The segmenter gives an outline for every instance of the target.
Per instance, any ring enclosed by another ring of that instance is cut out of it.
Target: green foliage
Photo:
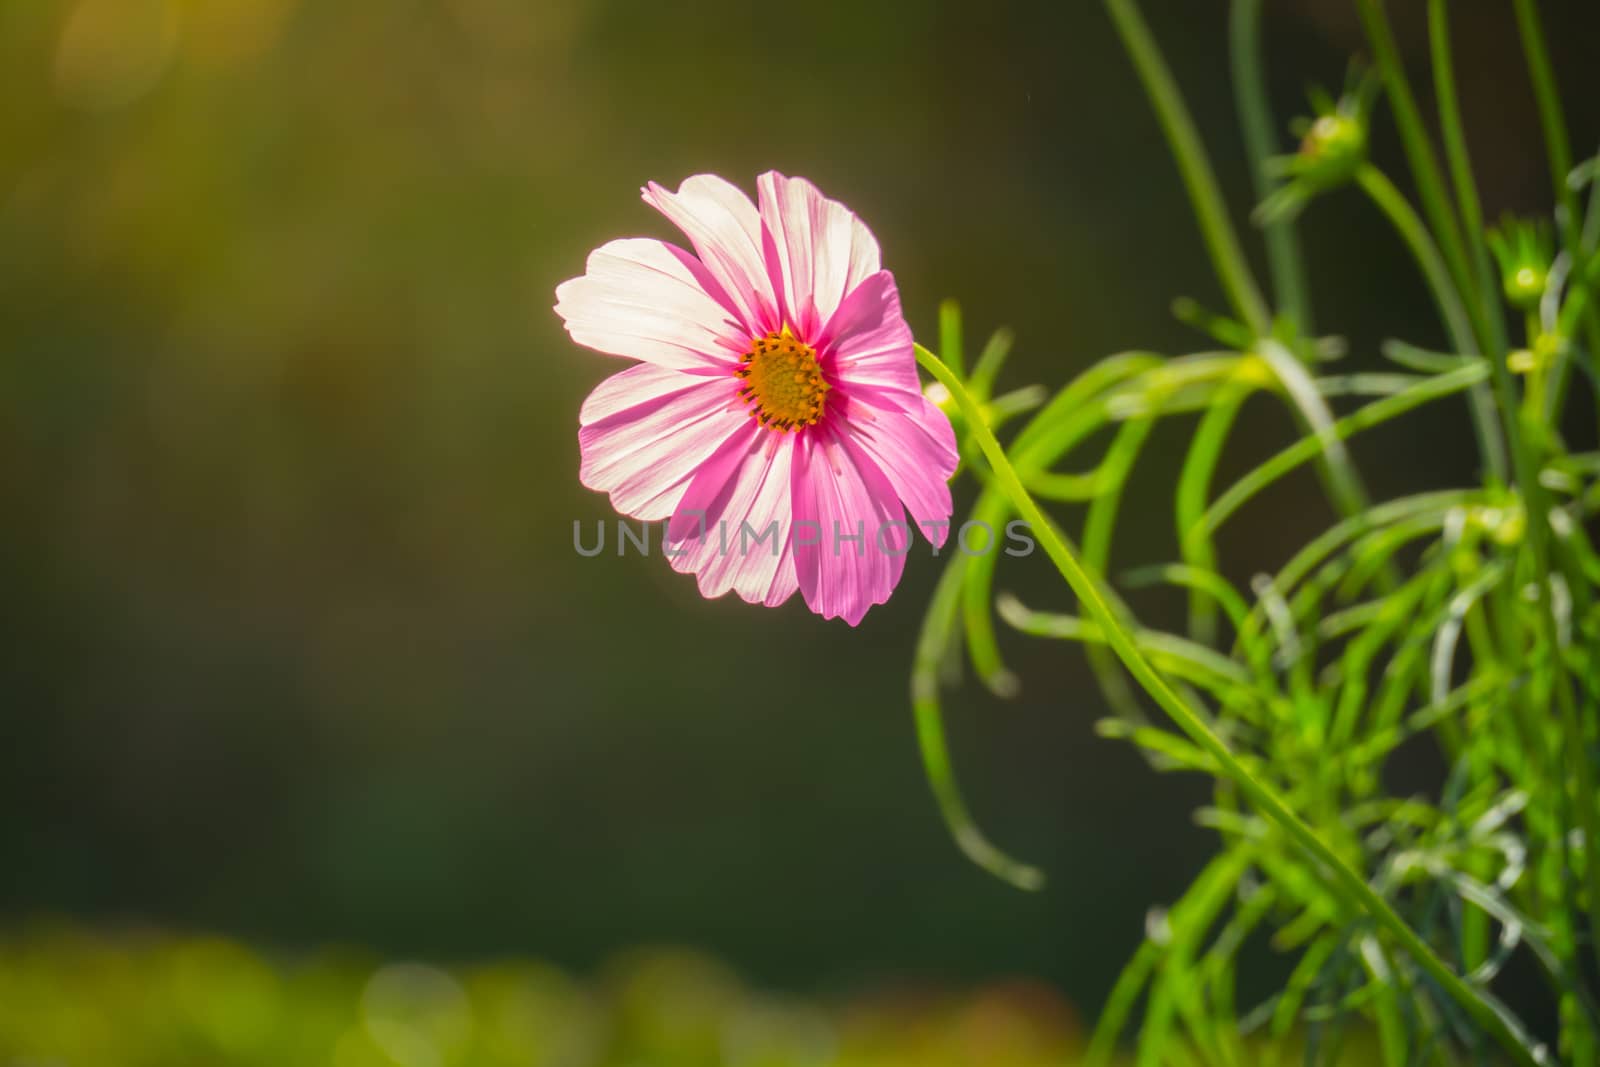
[[[1534,3],[1515,5],[1558,186],[1551,220],[1485,232],[1455,98],[1446,2],[1429,4],[1433,70],[1448,167],[1437,162],[1379,0],[1357,0],[1377,68],[1335,101],[1319,95],[1295,156],[1273,156],[1253,0],[1234,0],[1235,87],[1259,195],[1277,306],[1266,309],[1181,96],[1132,0],[1106,0],[1164,127],[1235,320],[1183,304],[1179,315],[1223,347],[1180,356],[1118,353],[1079,373],[1001,446],[987,406],[994,375],[977,382],[923,352],[962,434],[964,463],[984,484],[970,518],[993,525],[1026,518],[1078,601],[1077,613],[1046,611],[994,590],[995,557],[952,558],[926,618],[911,685],[930,780],[960,844],[980,865],[1025,888],[1040,885],[1040,873],[1002,854],[976,830],[956,788],[939,721],[941,694],[962,644],[980,681],[1003,697],[1019,684],[1004,662],[993,619],[1029,636],[1084,645],[1110,713],[1099,733],[1137,745],[1155,772],[1199,773],[1216,780],[1212,801],[1194,817],[1217,834],[1216,856],[1179,900],[1158,912],[1103,1011],[1088,1058],[1105,1063],[1136,1014],[1138,1063],[1255,1064],[1248,1040],[1307,1032],[1306,1064],[1336,1063],[1348,1033],[1375,1033],[1387,1067],[1468,1061],[1599,1063],[1600,865],[1592,857],[1600,826],[1600,561],[1588,536],[1600,514],[1600,462],[1570,447],[1559,428],[1574,367],[1599,386],[1600,322],[1591,290],[1600,279],[1600,193],[1591,184],[1586,214],[1576,200],[1597,164],[1572,166]],[[1319,197],[1355,189],[1395,227],[1430,288],[1453,353],[1429,353],[1397,340],[1383,347],[1396,372],[1328,375],[1320,367],[1344,346],[1314,337],[1293,220]],[[1372,427],[1459,396],[1473,413],[1482,473],[1480,482],[1371,503],[1344,442]],[[1215,538],[1271,486],[1308,464],[1319,471],[1334,517],[1327,531],[1240,589],[1220,565]],[[1172,501],[1180,559],[1113,576],[1109,558],[1124,488],[1155,423],[1177,419],[1194,428]],[[1257,398],[1286,406],[1303,435],[1224,488],[1213,481],[1240,408]],[[1531,1034],[1496,996],[1499,976],[1517,958],[1543,973],[1560,1033]],[[1421,212],[1367,155],[1367,131],[1379,84],[1398,125]],[[1262,1004],[1237,1003],[1238,953],[1254,940],[1289,958],[1289,980]],[[1448,771],[1432,796],[1391,793],[1389,763],[1403,746],[1430,746]],[[1144,625],[1117,589],[1174,586],[1189,600],[1186,633]],[[1084,505],[1077,544],[1040,503]],[[959,349],[959,314],[945,310],[941,343]],[[1508,325],[1507,305],[1527,315],[1521,345]],[[1151,719],[1152,701],[1176,731]]]
[[[807,1000],[754,990],[716,960],[675,948],[636,951],[617,958],[589,982],[544,963],[520,958],[455,967],[393,960],[346,948],[266,955],[233,941],[203,936],[178,937],[149,930],[97,933],[57,924],[38,924],[0,934],[0,1063],[117,1067],[333,1065],[339,1067],[1054,1067],[1081,1061],[1084,1039],[1071,1008],[1046,986],[1020,981],[997,982],[963,995],[922,988],[881,989],[840,999]],[[1342,1062],[1353,1067],[1372,1062],[1370,1043],[1356,1042]],[[1297,1034],[1281,1050],[1298,1055],[1304,1040]]]

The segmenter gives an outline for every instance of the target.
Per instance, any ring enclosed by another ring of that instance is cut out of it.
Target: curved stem
[[[948,565],[927,611],[916,651],[911,681],[911,698],[924,769],[942,815],[959,848],[980,868],[1021,889],[1034,890],[1043,887],[1044,877],[1038,869],[1015,860],[992,845],[981,833],[967,808],[956,783],[945,737],[939,698],[939,675],[943,654],[948,647],[955,613],[953,603],[960,596],[967,557],[955,556]]]
[[[1452,282],[1445,261],[1421,220],[1392,182],[1371,163],[1365,163],[1357,173],[1356,181],[1395,228],[1415,258],[1433,297],[1451,343],[1457,352],[1471,354],[1476,352],[1472,329],[1464,303]]]
[[[1132,676],[1193,742],[1215,760],[1221,770],[1253,804],[1311,859],[1332,893],[1353,911],[1363,912],[1394,938],[1441,989],[1505,1048],[1514,1061],[1527,1067],[1537,1067],[1537,1060],[1505,1017],[1446,965],[1390,905],[1269,786],[1253,775],[1200,713],[1188,705],[1150,663],[1111,608],[1097,582],[1087,572],[1023,486],[1003,448],[984,424],[979,407],[958,378],[933,354],[919,345],[916,350],[919,363],[946,387],[972,426],[972,435],[987,458],[997,480],[1078,599],[1085,614],[1099,624],[1109,644]]]
[[[1178,482],[1175,498],[1175,512],[1180,552],[1186,563],[1207,573],[1217,570],[1214,544],[1208,533],[1201,531],[1190,537],[1185,534],[1198,523],[1206,508],[1211,482],[1230,431],[1248,393],[1245,388],[1239,387],[1221,392],[1217,403],[1207,409],[1192,439]],[[1214,642],[1216,634],[1217,601],[1203,590],[1194,587],[1189,594],[1189,632],[1198,640],[1208,645]]]
[[[1230,51],[1236,104],[1258,202],[1266,200],[1280,184],[1267,171],[1266,161],[1275,153],[1274,123],[1261,58],[1260,23],[1262,0],[1233,0],[1230,16]],[[1264,234],[1274,293],[1279,306],[1293,319],[1302,337],[1314,333],[1310,300],[1298,238],[1292,217],[1285,215],[1265,223]]]
[[[1487,250],[1484,239],[1481,205],[1477,192],[1459,109],[1448,23],[1448,0],[1429,0],[1430,57],[1433,65],[1435,89],[1446,156],[1468,242],[1486,262]],[[1485,288],[1482,294],[1492,299],[1494,308],[1500,306],[1492,288]]]
[[[1464,293],[1472,288],[1458,223],[1413,95],[1406,77],[1384,8],[1383,0],[1359,0],[1358,8],[1379,69],[1425,213],[1439,240],[1448,274]]]
[[[1389,220],[1413,254],[1432,294],[1452,344],[1459,353],[1472,354],[1478,351],[1470,318],[1442,257],[1424,225],[1399,191],[1379,169],[1367,162],[1357,173],[1357,182]],[[1469,394],[1474,426],[1481,454],[1489,471],[1503,479],[1508,469],[1506,450],[1492,395],[1486,387],[1478,385]]]
[[[1477,279],[1477,290],[1465,294],[1475,307],[1488,310],[1483,325],[1486,354],[1492,359],[1503,359],[1506,353],[1506,328],[1494,271],[1485,239],[1481,206],[1476,187],[1458,104],[1448,21],[1448,0],[1429,0],[1430,52],[1433,64],[1435,89],[1446,155]],[[1508,462],[1500,426],[1495,422],[1492,434],[1494,449],[1483,456],[1489,471],[1498,481],[1505,482],[1509,477]]]
[[[1374,401],[1339,419],[1330,425],[1325,435],[1304,437],[1283,449],[1251,470],[1220,495],[1203,514],[1198,525],[1183,532],[1183,536],[1190,537],[1213,532],[1249,500],[1276,480],[1323,453],[1328,439],[1339,441],[1401,415],[1423,404],[1480,383],[1488,373],[1482,364],[1475,362],[1448,373],[1425,379],[1405,391]]]
[[[1236,313],[1258,336],[1269,333],[1271,314],[1257,286],[1238,241],[1205,149],[1171,74],[1134,0],[1106,0],[1106,5],[1149,96],[1184,181],[1206,245],[1222,285]]]
[[[1333,413],[1304,365],[1276,340],[1265,339],[1258,346],[1258,354],[1280,384],[1304,426],[1321,443],[1320,470],[1330,500],[1341,515],[1348,516],[1360,513],[1370,506],[1368,495],[1350,456],[1339,438],[1332,434]]]
[[[1570,211],[1569,225],[1578,225],[1577,197],[1565,179],[1572,168],[1571,149],[1557,89],[1536,7],[1532,0],[1514,0],[1514,8],[1538,108],[1543,134],[1547,148],[1552,179],[1558,201]]]

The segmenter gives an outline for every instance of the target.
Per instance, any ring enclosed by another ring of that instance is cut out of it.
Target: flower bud
[[[1487,239],[1500,267],[1503,292],[1508,302],[1518,310],[1529,311],[1537,308],[1545,290],[1553,257],[1553,248],[1550,230],[1547,224],[1519,220],[1507,215],[1499,228],[1488,231]]]
[[[1313,88],[1310,97],[1314,118],[1298,117],[1289,127],[1300,139],[1298,150],[1292,155],[1273,157],[1265,162],[1269,174],[1283,182],[1257,206],[1254,216],[1262,224],[1293,217],[1315,198],[1351,182],[1367,159],[1369,118],[1377,83],[1373,77],[1355,77],[1354,71],[1343,95],[1337,100],[1323,90]]]
[[[1298,157],[1300,164],[1296,169],[1300,176],[1322,188],[1329,188],[1347,183],[1366,159],[1367,136],[1364,117],[1341,109],[1321,115],[1304,127]]]

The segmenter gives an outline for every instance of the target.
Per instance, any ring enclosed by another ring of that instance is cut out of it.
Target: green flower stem
[[[1557,199],[1569,213],[1569,233],[1577,227],[1581,218],[1575,193],[1566,180],[1572,168],[1571,149],[1556,85],[1536,7],[1532,0],[1514,0],[1513,5],[1535,95]]]
[[[1395,228],[1412,253],[1432,294],[1452,344],[1459,353],[1474,354],[1479,351],[1470,317],[1458,291],[1453,284],[1444,260],[1422,222],[1393,183],[1372,164],[1366,163],[1357,171],[1357,183]],[[1468,395],[1480,452],[1490,473],[1503,480],[1507,473],[1506,447],[1496,415],[1494,399],[1487,387],[1479,385]]]
[[[1506,353],[1506,330],[1496,276],[1485,238],[1482,212],[1459,110],[1448,21],[1448,0],[1429,0],[1430,45],[1436,95],[1445,150],[1477,278],[1477,293],[1467,292],[1473,307],[1488,310],[1483,325],[1487,333],[1485,352],[1492,359],[1503,359]],[[1484,458],[1490,474],[1503,483],[1510,478],[1503,434],[1497,421],[1485,428],[1493,448]],[[1473,414],[1478,417],[1477,400]]]
[[[1399,944],[1446,994],[1453,1000],[1520,1065],[1537,1067],[1538,1061],[1501,1014],[1438,957],[1428,945],[1371,886],[1267,785],[1250,773],[1201,714],[1186,703],[1149,662],[1110,607],[1097,582],[1083,568],[1023,486],[1005,452],[982,421],[980,409],[961,382],[938,357],[919,345],[916,350],[919,363],[943,384],[962,411],[997,480],[1078,599],[1085,614],[1096,623],[1130,674],[1196,745],[1206,752],[1252,804],[1314,861],[1332,893],[1351,911],[1364,912]]]
[[[1429,0],[1430,53],[1434,74],[1434,84],[1447,160],[1468,243],[1472,246],[1476,258],[1488,263],[1487,245],[1484,239],[1481,204],[1477,192],[1460,113],[1454,74],[1448,18],[1449,0]],[[1485,276],[1480,271],[1479,294],[1498,313],[1499,301],[1492,274]]]
[[[1392,182],[1374,165],[1366,162],[1357,172],[1355,180],[1395,228],[1413,255],[1425,278],[1455,351],[1469,354],[1476,351],[1471,323],[1462,299],[1452,283],[1446,263],[1421,220]]]
[[[1514,8],[1535,95],[1557,201],[1566,214],[1565,243],[1575,269],[1587,259],[1582,237],[1583,216],[1576,192],[1567,179],[1573,167],[1571,148],[1559,95],[1536,5],[1530,0],[1514,0]],[[1591,362],[1600,361],[1600,307],[1590,302],[1583,317]],[[1564,358],[1556,366],[1552,395],[1558,400],[1564,396],[1570,361]],[[1600,407],[1600,377],[1595,380],[1596,404]]]
[[[1556,196],[1567,216],[1566,241],[1576,269],[1588,260],[1581,243],[1581,212],[1577,196],[1566,178],[1572,168],[1571,150],[1556,84],[1536,6],[1531,0],[1514,0],[1514,7],[1540,115]],[[1588,759],[1582,719],[1557,655],[1555,685],[1576,801],[1578,821],[1586,842],[1584,863],[1591,915],[1591,943],[1600,964],[1600,941],[1592,915],[1600,913],[1600,816],[1596,809],[1596,795],[1593,771]],[[1543,638],[1553,652],[1557,649],[1555,624],[1548,591],[1550,563],[1545,533],[1548,510],[1536,480],[1523,475],[1530,521],[1530,544],[1533,548],[1541,602],[1540,620]],[[1591,360],[1600,359],[1600,306],[1590,300],[1585,317]],[[1559,379],[1550,386],[1559,396],[1565,382],[1566,360],[1558,364]],[[1596,402],[1600,405],[1600,381],[1596,381]]]
[[[1106,451],[1099,469],[1104,482],[1102,490],[1087,508],[1082,528],[1079,556],[1091,574],[1107,574],[1115,525],[1127,479],[1156,421],[1156,414],[1147,414],[1124,422]],[[1142,721],[1143,713],[1136,696],[1126,682],[1126,676],[1118,669],[1115,657],[1105,646],[1092,644],[1085,649],[1086,659],[1113,711],[1128,721]],[[1163,401],[1161,389],[1157,388],[1149,396],[1152,412],[1159,412]],[[1115,608],[1126,618],[1130,618],[1123,605],[1117,604]]]
[[[1473,291],[1458,222],[1402,64],[1384,8],[1383,0],[1358,0],[1358,9],[1379,70],[1426,215],[1438,239],[1449,274],[1462,293]],[[1487,338],[1480,336],[1478,340],[1487,349]]]
[[[1146,353],[1124,353],[1093,365],[1060,390],[1043,409],[1033,416],[1014,439],[1013,450],[1024,484],[1032,485],[1045,469],[1071,452],[1082,441],[1112,419],[1108,408],[1113,394],[1142,392],[1141,379],[1164,365],[1162,358]],[[993,572],[998,558],[997,552],[966,558],[964,603],[965,631],[970,659],[982,682],[999,696],[1015,689],[1016,680],[1003,665],[990,611]],[[1006,496],[985,476],[984,487],[971,515],[997,529],[1007,520]],[[1098,679],[1103,685],[1117,686],[1125,680],[1120,672]],[[1117,692],[1107,691],[1108,700],[1117,703]],[[983,467],[975,464],[974,469],[982,475]]]
[[[976,395],[985,398],[993,396],[993,385],[1010,353],[1014,340],[1012,332],[1005,328],[1000,328],[993,333],[981,352],[968,379]]]
[[[1207,409],[1194,434],[1177,485],[1174,510],[1177,521],[1180,552],[1186,564],[1204,571],[1217,571],[1215,550],[1209,534],[1201,532],[1193,536],[1185,536],[1204,513],[1214,474],[1228,436],[1249,390],[1243,385],[1220,390],[1217,403]],[[1201,642],[1209,645],[1216,640],[1218,602],[1201,588],[1192,588],[1189,595],[1189,631]]]
[[[924,615],[911,678],[911,697],[925,772],[942,815],[958,847],[975,864],[1001,880],[1025,890],[1038,890],[1046,881],[1042,872],[1005,854],[986,839],[969,812],[956,781],[944,731],[940,695],[941,682],[947,680],[960,640],[956,620],[965,614],[967,642],[972,662],[984,684],[998,693],[1016,682],[1001,660],[989,610],[991,579],[997,552],[972,557],[952,556]],[[1107,420],[1105,393],[1163,365],[1163,359],[1152,354],[1135,352],[1110,357],[1078,375],[1029,420],[1015,439],[1019,466],[1030,472],[1058,459]],[[1004,523],[1006,496],[987,479],[972,516],[997,527]],[[973,374],[978,377],[985,359],[999,360],[992,343]],[[1002,347],[1010,345],[1009,335],[996,334]],[[981,466],[974,465],[981,477],[985,472]]]
[[[1159,944],[1146,938],[1118,977],[1100,1014],[1083,1060],[1085,1067],[1103,1067],[1110,1063],[1117,1041],[1145,986],[1161,959],[1163,952]]]
[[[1140,650],[1161,670],[1212,695],[1216,700],[1249,715],[1261,701],[1248,667],[1214,649],[1179,635],[1140,628],[1131,631]],[[1079,616],[1033,610],[1012,595],[1003,593],[996,600],[996,612],[1018,632],[1035,637],[1076,642],[1089,649],[1106,647],[1106,639],[1099,627]],[[1148,738],[1149,742],[1193,754],[1188,763],[1214,776],[1217,770],[1211,760],[1167,730],[1152,729],[1113,719],[1103,721],[1098,730],[1109,736],[1133,735]]]
[[[1365,511],[1370,505],[1366,491],[1350,457],[1340,440],[1331,433],[1333,414],[1306,368],[1283,345],[1272,339],[1262,339],[1257,346],[1259,356],[1275,377],[1308,431],[1315,436],[1321,446],[1321,475],[1329,498],[1342,515],[1349,516]]]
[[[1004,665],[991,617],[991,579],[997,554],[990,553],[969,559],[963,593],[963,613],[969,658],[980,680],[992,693],[1005,699],[1016,696],[1020,681]],[[1076,481],[1080,476],[1047,475],[1033,457],[1041,452],[1055,460],[1109,421],[1104,398],[1088,399],[1086,394],[1082,405],[1054,421],[1054,433],[1042,439],[1044,445],[1026,445],[1027,431],[1018,437],[1014,452],[1024,482],[1038,492],[1054,495],[1065,487],[1064,480]],[[1005,494],[993,487],[991,478],[985,477],[985,488],[973,510],[972,517],[998,530],[1008,517]],[[1099,482],[1098,477],[1090,476],[1089,483]],[[983,471],[976,463],[973,469]]]
[[[1275,124],[1268,98],[1263,66],[1260,27],[1262,0],[1233,0],[1230,16],[1230,48],[1236,104],[1258,202],[1267,200],[1280,184],[1267,171],[1266,161],[1276,153]],[[1265,223],[1264,233],[1273,288],[1278,305],[1292,318],[1301,337],[1310,337],[1314,332],[1310,300],[1298,237],[1291,217],[1284,216]]]
[[[1577,326],[1579,318],[1588,310],[1590,290],[1600,287],[1600,252],[1592,249],[1587,254],[1587,261],[1575,266],[1571,275],[1567,294],[1558,314],[1556,332],[1563,337],[1570,337]],[[1600,202],[1600,195],[1595,199]]]
[[[1180,93],[1134,0],[1106,0],[1106,5],[1150,99],[1179,168],[1206,245],[1226,295],[1238,315],[1257,336],[1270,333],[1271,315],[1254,279],[1232,225],[1209,159]]]
[[[958,302],[952,299],[946,299],[940,303],[938,310],[938,322],[941,351],[945,352],[951,366],[962,376],[966,376],[964,353],[964,335],[961,310]],[[985,391],[979,394],[981,399],[987,401],[988,395]]]

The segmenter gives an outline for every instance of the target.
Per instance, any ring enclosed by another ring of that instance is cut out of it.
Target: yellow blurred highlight
[[[56,89],[63,103],[89,110],[108,110],[128,105],[154,87],[172,60],[180,34],[180,15],[174,0],[80,0],[63,25],[54,67]]]
[[[453,976],[439,969],[415,963],[401,963],[381,968],[368,983],[362,999],[363,1022],[373,1042],[401,1067],[446,1067],[459,1061],[473,1035],[473,1013],[462,986]]]
[[[184,53],[203,67],[225,69],[246,66],[276,46],[295,4],[295,0],[188,0],[183,11]]]

